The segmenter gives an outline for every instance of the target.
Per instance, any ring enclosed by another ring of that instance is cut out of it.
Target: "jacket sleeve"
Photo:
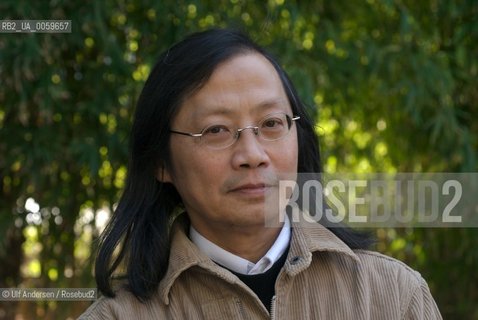
[[[405,313],[404,319],[409,320],[426,320],[443,319],[437,306],[431,294],[428,286],[424,279],[420,276],[419,286],[416,287],[408,305],[408,307]]]

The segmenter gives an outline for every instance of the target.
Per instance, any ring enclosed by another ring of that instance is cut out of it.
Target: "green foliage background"
[[[0,287],[94,287],[91,256],[98,233],[99,209],[111,211],[123,187],[127,161],[128,132],[135,103],[146,77],[160,52],[188,33],[216,26],[239,26],[279,57],[317,121],[326,172],[468,172],[478,170],[478,3],[471,0],[454,1],[438,0],[297,1],[279,0],[257,1],[233,0],[198,1],[65,1],[34,2],[1,1],[0,19],[72,19],[73,31],[69,34],[0,34]],[[425,276],[445,319],[478,319],[478,233],[472,229],[379,229],[377,249],[407,262]],[[0,318],[9,319],[16,313],[24,318],[64,318],[78,316],[87,305],[77,302],[0,303]],[[33,198],[40,205],[39,212],[30,212],[24,207],[28,198]]]

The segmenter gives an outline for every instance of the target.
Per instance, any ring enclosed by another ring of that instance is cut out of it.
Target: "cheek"
[[[208,189],[214,185],[220,183],[221,169],[222,165],[218,165],[225,160],[212,156],[209,154],[201,154],[200,150],[195,150],[193,147],[185,150],[177,150],[177,152],[172,152],[173,172],[172,179],[174,184],[180,193],[184,190],[184,191],[201,186],[200,189],[204,188]]]
[[[297,144],[295,144],[291,147],[288,166],[289,171],[294,173],[297,171],[298,167],[298,148]]]
[[[280,151],[280,156],[279,158],[283,165],[285,169],[292,172],[296,172],[298,163],[298,140],[296,132],[291,132],[289,138],[285,141],[285,145]]]
[[[221,198],[221,192],[224,179],[224,174],[217,162],[207,161],[209,162],[202,161],[200,162],[192,158],[189,164],[182,163],[176,167],[177,172],[173,183],[181,197],[184,204],[188,211],[203,209],[213,207]]]

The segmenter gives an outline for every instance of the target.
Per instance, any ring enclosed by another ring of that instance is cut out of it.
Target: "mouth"
[[[247,183],[249,184],[244,184],[237,187],[232,188],[229,192],[234,193],[248,195],[264,195],[267,191],[269,189],[273,186],[272,185],[264,183]]]

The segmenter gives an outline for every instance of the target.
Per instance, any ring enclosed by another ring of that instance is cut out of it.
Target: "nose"
[[[263,166],[265,167],[269,165],[270,160],[268,155],[265,151],[263,146],[258,139],[259,139],[257,130],[253,127],[247,127],[243,129],[252,129],[250,130],[241,130],[239,134],[238,139],[233,146],[234,153],[232,159],[232,164],[235,169],[246,168],[255,168]]]
[[[258,136],[259,132],[259,128],[254,126],[246,126],[248,127],[241,128],[237,130],[237,138],[240,138],[241,133],[245,130],[250,129],[254,134],[254,135]]]

